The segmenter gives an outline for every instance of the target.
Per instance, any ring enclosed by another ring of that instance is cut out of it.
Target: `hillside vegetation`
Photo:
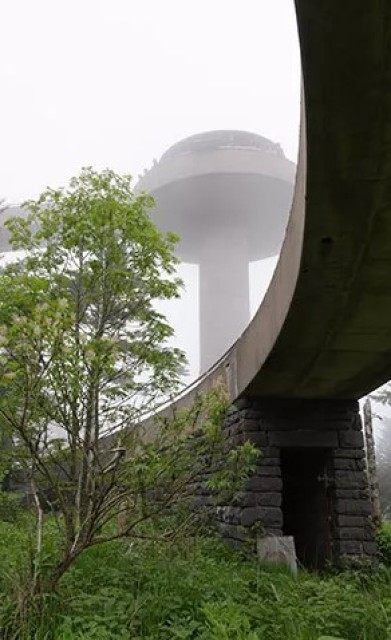
[[[43,611],[35,617],[31,612],[25,620],[19,620],[19,635],[10,635],[7,630],[13,626],[15,613],[14,595],[23,596],[23,583],[19,570],[27,557],[25,525],[1,522],[0,527],[0,623],[3,640],[13,638],[43,640],[116,640],[135,639],[156,640],[180,639],[219,640],[317,640],[330,637],[348,640],[386,640],[391,638],[391,570],[382,565],[377,572],[355,572],[317,576],[301,571],[296,579],[281,569],[260,566],[256,561],[233,553],[218,541],[209,538],[196,540],[182,539],[175,547],[144,541],[131,543],[120,541],[89,549],[60,581],[58,592],[47,597]],[[54,529],[46,533],[45,558],[48,564],[58,540]],[[387,552],[388,538],[384,533],[382,551]]]

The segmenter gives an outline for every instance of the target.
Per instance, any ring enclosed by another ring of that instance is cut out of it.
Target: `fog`
[[[0,159],[0,197],[11,203],[19,203],[25,198],[37,196],[45,187],[65,184],[82,166],[107,167],[137,177],[172,144],[189,135],[213,129],[242,129],[263,135],[281,144],[288,158],[296,160],[299,114],[300,63],[293,0],[213,0],[167,0],[163,3],[158,0],[66,0],[15,0],[0,5],[0,19],[2,25],[0,79],[2,90],[0,134],[2,152]],[[199,372],[198,315],[198,281],[196,265],[181,265],[180,271],[185,283],[182,300],[163,307],[176,331],[176,343],[187,352],[189,363],[189,380]],[[251,312],[255,311],[267,287],[277,259],[272,258],[249,266]]]
[[[0,78],[2,93],[0,127],[1,150],[0,167],[0,195],[12,203],[37,194],[46,186],[63,184],[84,165],[110,168],[136,176],[171,144],[191,134],[212,129],[241,129],[255,132],[280,142],[289,158],[296,159],[299,106],[300,66],[293,0],[186,0],[109,0],[14,0],[1,3]]]
[[[110,168],[137,176],[176,141],[195,133],[216,129],[240,129],[260,134],[280,143],[288,158],[296,162],[299,116],[300,64],[293,0],[164,0],[44,0],[14,0],[1,3],[0,76],[2,95],[0,106],[0,197],[11,203],[19,203],[26,198],[37,196],[46,186],[63,185],[85,165]],[[179,271],[185,282],[182,298],[164,308],[176,331],[176,343],[186,351],[189,359],[189,381],[198,375],[199,361],[197,332],[198,300],[197,265],[181,265]],[[255,312],[267,287],[277,261],[275,257],[249,265],[251,315]]]

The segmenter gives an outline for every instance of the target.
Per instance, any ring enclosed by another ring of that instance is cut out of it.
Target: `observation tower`
[[[160,229],[177,233],[181,239],[177,246],[177,255],[182,261],[199,264],[200,369],[205,372],[240,335],[248,323],[250,315],[249,296],[249,262],[270,257],[278,253],[282,242],[292,199],[296,165],[286,158],[279,144],[253,133],[231,130],[219,130],[194,135],[181,141],[169,148],[139,180],[136,190],[150,193],[156,201],[156,207],[150,215]]]

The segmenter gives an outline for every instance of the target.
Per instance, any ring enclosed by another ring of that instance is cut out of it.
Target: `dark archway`
[[[281,466],[283,485],[283,533],[294,537],[298,561],[306,568],[317,569],[322,569],[331,558],[331,500],[329,494],[329,474],[331,455],[331,450],[322,448],[283,448],[281,452]]]

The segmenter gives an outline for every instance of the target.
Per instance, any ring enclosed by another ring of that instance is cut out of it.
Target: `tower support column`
[[[238,226],[230,227],[222,223],[221,227],[213,228],[200,249],[199,270],[200,346],[200,371],[204,372],[215,363],[241,334],[248,324],[250,315],[249,290],[249,266],[248,249],[245,230]]]

